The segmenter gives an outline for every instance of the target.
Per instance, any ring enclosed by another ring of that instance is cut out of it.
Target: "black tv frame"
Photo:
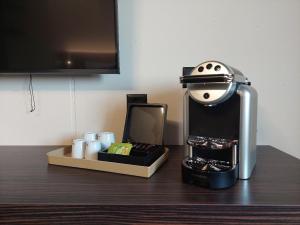
[[[118,0],[114,0],[115,8],[115,28],[116,34],[115,32],[116,37],[115,41],[116,47],[117,52],[116,61],[117,68],[109,69],[62,69],[36,70],[28,71],[24,70],[12,71],[1,71],[0,69],[0,76],[4,76],[8,75],[10,76],[14,75],[18,76],[26,74],[39,75],[78,75],[78,76],[82,75],[86,76],[89,75],[110,74],[120,74],[120,58],[119,41],[118,12]]]

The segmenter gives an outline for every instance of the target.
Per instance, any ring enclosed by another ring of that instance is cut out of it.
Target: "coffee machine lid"
[[[194,68],[191,73],[191,75],[225,75],[234,77],[237,80],[242,81],[240,82],[244,81],[243,77],[245,76],[238,70],[233,67],[227,65],[221,62],[217,61],[207,61],[205,62],[204,62],[195,67]]]
[[[217,61],[206,61],[191,69],[189,74],[184,74],[180,79],[181,83],[185,85],[188,89],[189,95],[196,101],[200,103],[205,105],[212,106],[220,103],[225,101],[233,95],[237,88],[238,84],[247,84],[248,82],[247,78],[238,70],[221,62]]]

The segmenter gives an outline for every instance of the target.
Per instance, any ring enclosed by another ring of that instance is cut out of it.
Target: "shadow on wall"
[[[65,74],[48,74],[41,75],[37,74],[33,74],[34,91],[68,91],[70,88],[70,83],[74,78],[76,82],[76,89],[81,90],[129,90],[133,89],[134,83],[133,75],[134,73],[134,66],[133,57],[136,45],[135,44],[135,40],[134,29],[136,21],[135,14],[135,7],[133,1],[119,1],[118,13],[119,29],[119,40],[120,62],[120,67],[121,75],[110,74],[96,75],[78,75],[74,76]],[[5,74],[0,75],[0,91],[21,91],[27,88],[29,80],[29,73],[15,75]]]
[[[126,104],[115,104],[114,106],[110,108],[110,111],[106,113],[105,118],[105,119],[103,122],[103,130],[108,131],[112,131],[115,133],[116,141],[117,142],[121,142],[123,137],[123,132],[125,123],[126,115]]]
[[[167,122],[165,130],[165,136],[164,141],[166,145],[175,145],[182,144],[182,141],[180,136],[183,136],[181,131],[182,127],[180,124],[180,122],[171,120],[167,120]]]
[[[293,137],[294,134],[290,134],[284,129],[282,129],[284,121],[283,123],[284,118],[280,118],[282,119],[277,121],[272,121],[272,117],[270,116],[271,110],[267,110],[267,106],[259,104],[258,105],[258,110],[257,131],[257,144],[260,145],[271,145],[277,148],[282,149],[285,147],[283,146],[289,146],[290,140],[295,140]],[[294,153],[294,157],[295,156],[299,158],[300,154]],[[292,153],[285,149],[286,153],[292,154]]]

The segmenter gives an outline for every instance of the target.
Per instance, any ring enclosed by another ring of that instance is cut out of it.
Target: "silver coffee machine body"
[[[209,164],[213,171],[204,171],[203,170],[184,163],[183,170],[188,169],[187,175],[184,180],[194,179],[196,175],[200,177],[219,175],[227,171],[221,166],[221,170],[217,170],[219,165],[215,163],[217,159],[219,162],[226,163],[231,166],[233,176],[240,179],[249,179],[256,163],[256,135],[257,113],[257,93],[245,76],[239,70],[218,61],[207,61],[193,68],[184,67],[183,74],[180,80],[184,88],[187,88],[184,98],[184,140],[190,161],[196,160],[206,160],[210,158],[209,163],[204,168],[207,170]],[[236,180],[232,178],[231,182],[221,182],[220,188],[225,188],[234,184]],[[209,187],[214,185],[208,183],[213,182],[209,180],[204,182]],[[188,175],[196,171],[197,169],[199,173]],[[224,149],[229,147],[230,151]],[[216,158],[216,160],[211,160],[211,158]],[[214,188],[218,188],[217,184]],[[219,182],[214,179],[214,182]]]

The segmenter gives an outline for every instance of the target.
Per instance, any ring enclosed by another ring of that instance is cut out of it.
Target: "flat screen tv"
[[[113,73],[119,73],[118,27],[117,18],[117,0],[0,0],[0,74],[29,73],[57,73],[61,74],[68,73],[90,74]]]

